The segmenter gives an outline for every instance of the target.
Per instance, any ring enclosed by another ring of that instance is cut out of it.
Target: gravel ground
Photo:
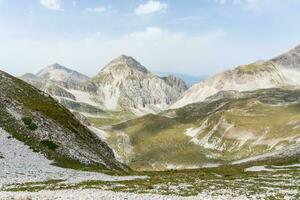
[[[230,196],[212,196],[205,194],[201,194],[195,197],[186,197],[170,196],[166,196],[150,194],[145,194],[123,193],[118,193],[110,191],[93,190],[90,189],[86,190],[72,190],[50,191],[42,191],[34,193],[28,192],[20,192],[16,193],[10,192],[0,192],[0,199],[11,200],[29,200],[27,199],[34,200],[134,200],[192,200],[247,200],[247,198],[242,196],[236,197],[234,198]]]
[[[124,176],[110,176],[102,173],[86,172],[78,171],[70,169],[66,169],[57,167],[51,165],[52,161],[48,160],[41,154],[33,152],[29,147],[25,145],[21,142],[15,139],[10,137],[8,133],[1,129],[0,130],[0,153],[4,158],[0,158],[0,189],[8,185],[13,184],[31,182],[40,182],[50,180],[63,180],[67,183],[78,183],[87,180],[117,181],[124,180],[129,180],[137,178],[148,178],[146,177]]]

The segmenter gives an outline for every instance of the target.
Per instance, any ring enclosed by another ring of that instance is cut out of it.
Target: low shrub
[[[32,119],[29,117],[23,117],[22,120],[24,124],[28,126],[32,123]]]
[[[58,148],[58,145],[53,142],[49,140],[42,140],[41,143],[43,145],[47,147],[48,147],[49,150],[54,150]]]
[[[32,120],[30,117],[23,117],[22,119],[23,123],[27,126],[27,128],[33,131],[35,131],[38,127]]]

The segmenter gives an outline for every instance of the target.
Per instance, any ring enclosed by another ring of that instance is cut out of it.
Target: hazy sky
[[[253,61],[270,58],[295,46],[300,43],[300,0],[158,0],[45,0],[0,0],[0,69],[16,75],[28,72],[36,72],[46,65],[56,62],[89,75],[95,74],[108,62],[121,54],[129,55],[134,57],[150,70],[157,71],[169,71],[197,75],[207,75]]]

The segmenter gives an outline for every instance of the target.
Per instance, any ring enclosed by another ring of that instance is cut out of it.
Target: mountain
[[[260,160],[266,162],[287,162],[291,163],[300,161],[300,90],[270,89],[264,89],[253,91],[242,92],[234,91],[222,91],[202,102],[188,105],[178,109],[165,111],[157,115],[151,114],[104,129],[108,137],[105,139],[114,150],[118,159],[128,164],[134,170],[151,170],[182,169],[219,166],[218,165]]]
[[[265,88],[286,87],[300,87],[300,45],[293,49],[273,59],[266,61],[261,61],[257,62],[247,65],[239,66],[232,70],[228,70],[222,73],[217,74],[209,78],[205,81],[196,84],[186,91],[181,97],[171,108],[176,108],[184,106],[193,103],[201,101],[210,96],[215,94],[220,91],[236,90],[239,91],[247,91],[261,89]]]
[[[96,76],[91,78],[72,70],[62,66],[59,64],[55,64],[48,66],[35,75],[31,74],[25,74],[20,78],[32,84],[36,87],[56,98],[59,102],[72,111],[77,111],[89,116],[93,115],[95,119],[99,115],[106,118],[113,117],[112,121],[115,121],[116,116],[121,116],[121,119],[151,113],[157,113],[174,103],[187,88],[186,84],[180,79],[173,76],[169,76],[161,78],[153,74],[133,58],[123,55],[108,63]]]
[[[32,84],[33,84],[38,81],[39,81],[39,78],[35,75],[31,73],[27,73],[25,74],[20,77],[19,78],[23,80],[25,80],[31,83]]]
[[[178,98],[187,88],[187,87],[183,81],[175,77],[160,78],[149,71],[132,57],[122,55],[112,61],[101,70],[102,71],[90,80],[89,79],[87,88],[90,88],[90,93],[96,92],[97,101],[101,103],[105,109],[115,111],[127,111],[132,112],[137,115],[148,113],[156,113],[164,109],[175,102]]]
[[[71,112],[66,109],[59,104],[47,94],[24,82],[4,72],[0,71],[0,127],[17,139],[27,145],[36,152],[44,154],[48,159],[53,160],[55,164],[67,167],[72,167],[80,165],[87,166],[97,166],[106,169],[110,169],[127,170],[128,168],[116,160],[113,152],[106,143],[99,139],[99,137],[80,123]]]
[[[80,83],[87,81],[90,78],[78,72],[67,68],[57,63],[46,67],[36,74],[37,77],[42,81],[50,81],[54,82],[59,85],[65,87],[69,89],[75,88],[76,89]]]
[[[199,81],[203,81],[208,77],[204,76],[195,76],[187,74],[176,73],[166,72],[154,71],[155,74],[161,77],[173,76],[177,77],[181,79],[185,82],[188,87],[190,87],[195,84],[201,82]]]

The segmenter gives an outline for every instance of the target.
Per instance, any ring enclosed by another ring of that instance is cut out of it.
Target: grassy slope
[[[227,163],[231,161],[266,152],[278,146],[283,145],[293,144],[296,138],[300,137],[300,111],[300,103],[292,103],[287,105],[279,104],[285,102],[293,102],[300,97],[300,91],[287,91],[272,89],[246,93],[246,96],[239,98],[224,98],[216,101],[199,103],[186,106],[175,111],[177,117],[171,118],[163,116],[174,111],[168,111],[160,116],[154,115],[149,115],[114,126],[108,139],[108,143],[121,155],[126,151],[131,148],[130,154],[125,157],[130,160],[129,165],[134,169],[140,170],[145,169],[164,169],[166,164],[185,165],[185,167],[191,167],[208,163]],[[216,144],[209,148],[191,142],[191,138],[184,134],[187,128],[199,128],[205,121],[208,121],[202,132],[197,135],[196,139],[201,140],[214,129],[211,137],[207,140],[209,144]],[[124,134],[119,133],[124,133],[129,136],[130,143],[126,145],[118,145],[124,138]],[[224,135],[229,124],[233,126],[228,133]],[[249,138],[244,142],[241,138],[247,137],[249,134]],[[256,143],[262,135],[264,137],[260,142]],[[271,144],[275,144],[272,148]]]

